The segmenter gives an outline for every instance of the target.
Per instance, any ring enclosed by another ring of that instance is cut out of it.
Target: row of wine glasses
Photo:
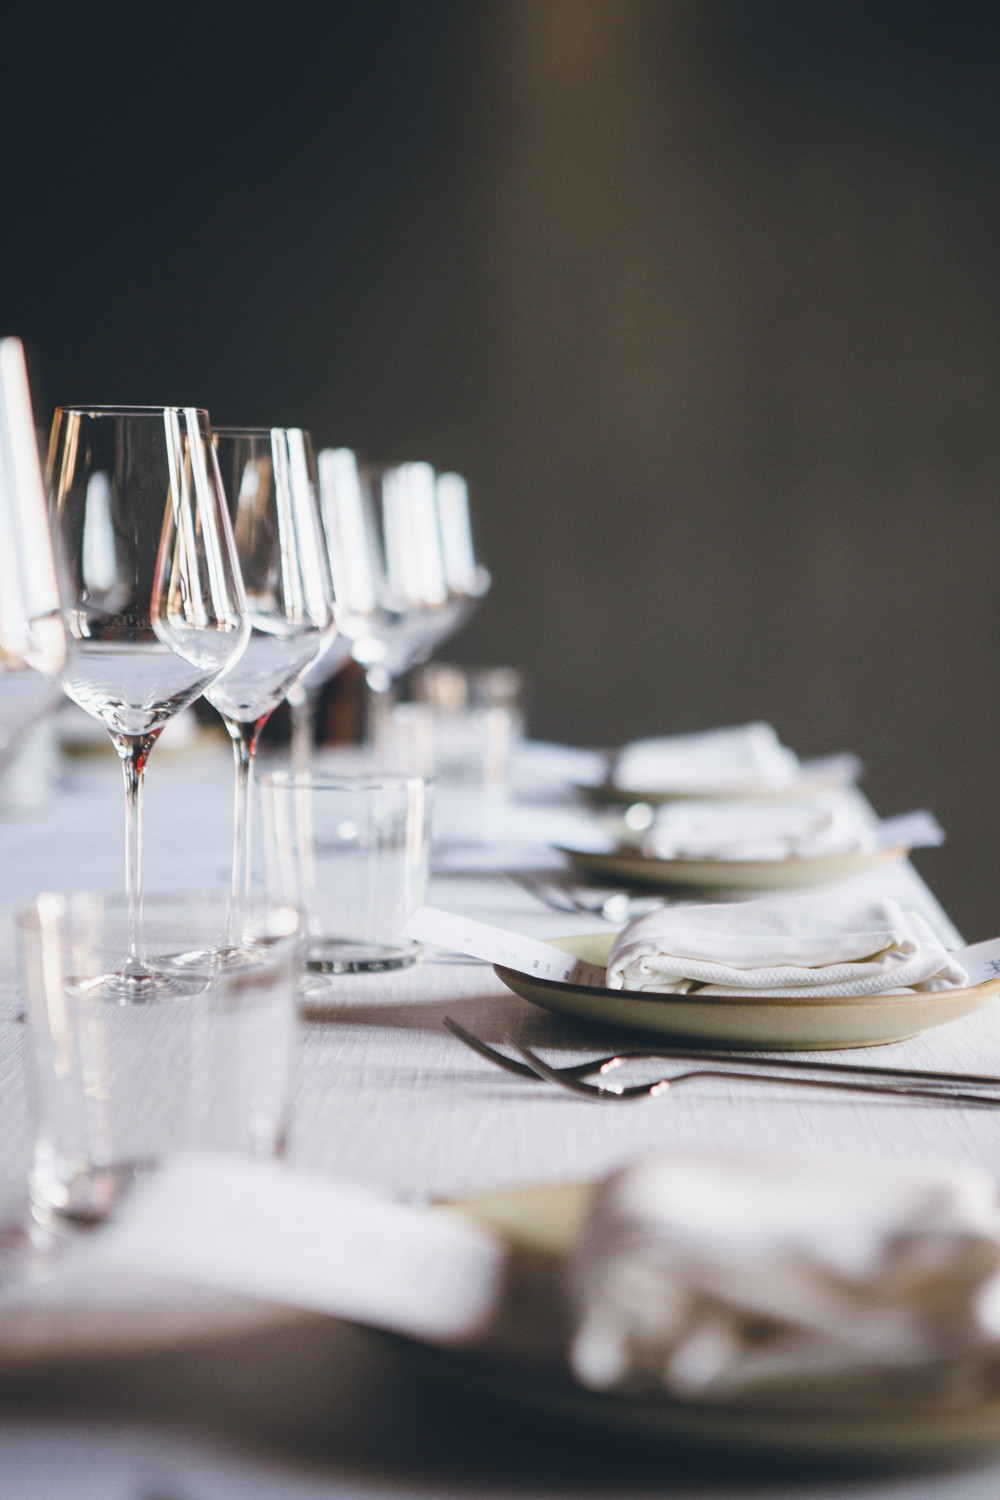
[[[311,695],[353,655],[364,667],[374,694],[386,696],[395,678],[457,628],[489,586],[489,575],[475,562],[464,482],[456,475],[436,475],[429,465],[360,466],[350,450],[326,450],[317,471],[308,434],[299,429],[218,429],[213,435],[206,412],[191,408],[59,408],[49,445],[48,482],[56,551],[64,566],[64,628],[21,347],[11,339],[0,343],[0,648],[0,762],[20,723],[30,723],[49,704],[57,675],[70,697],[105,724],[122,761],[126,787],[126,881],[129,915],[128,951],[118,973],[101,977],[102,992],[123,1002],[150,997],[171,982],[145,958],[142,939],[142,787],[148,753],[171,716],[203,693],[220,711],[233,742],[237,769],[233,872],[233,904],[249,887],[249,810],[254,752],[264,723],[285,695],[305,709],[311,746]]]

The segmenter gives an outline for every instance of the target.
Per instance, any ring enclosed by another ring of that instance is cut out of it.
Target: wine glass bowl
[[[63,678],[64,689],[81,707],[104,722],[121,753],[118,740],[157,735],[174,713],[191,703],[244,649],[248,633],[239,572],[213,457],[207,413],[189,408],[58,408],[50,440],[49,481],[55,525],[69,593],[69,627],[76,646]]]

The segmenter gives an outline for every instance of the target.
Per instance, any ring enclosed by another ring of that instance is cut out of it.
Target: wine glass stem
[[[383,668],[371,668],[366,674],[366,681],[368,688],[367,739],[370,746],[379,747],[387,742],[395,696],[394,691],[394,681]]]
[[[270,715],[270,711],[257,720],[244,722],[225,717],[225,724],[233,744],[235,771],[234,828],[232,880],[232,896],[234,909],[250,892],[251,858],[251,822],[253,767],[259,736]]]
[[[142,838],[143,790],[145,766],[159,731],[151,734],[139,735],[112,734],[112,738],[122,763],[126,797],[126,891],[128,906],[128,950],[127,969],[137,971],[144,967],[142,948],[143,849]]]
[[[300,688],[299,692],[295,697],[289,696],[292,729],[291,740],[291,765],[295,771],[308,771],[312,760],[317,692]]]

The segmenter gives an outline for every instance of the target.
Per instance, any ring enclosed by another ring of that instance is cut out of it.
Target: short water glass
[[[431,830],[432,784],[420,776],[376,776],[346,777],[300,772],[275,772],[260,777],[267,889],[270,900],[297,905],[303,913],[303,960],[305,969],[316,976],[400,969],[416,960],[420,946],[398,936],[411,914],[424,900],[428,877]]]
[[[42,895],[20,914],[32,1035],[37,1122],[31,1184],[33,1212],[43,1223],[96,1223],[112,1210],[121,1188],[174,1152],[201,1149],[269,1156],[280,1150],[285,1135],[297,1039],[296,997],[299,915],[295,909],[251,900],[240,907],[239,960],[220,965],[217,954],[231,933],[231,904],[222,897],[145,898],[143,935],[157,966],[174,980],[139,1004],[118,1000],[101,981],[128,936],[128,909],[125,900],[83,892],[72,896]]]
[[[374,742],[375,763],[386,772],[435,775],[436,781],[434,836],[441,843],[477,843],[502,839],[511,757],[521,726],[521,718],[512,708],[499,706],[452,707],[449,700],[397,704],[377,721]]]

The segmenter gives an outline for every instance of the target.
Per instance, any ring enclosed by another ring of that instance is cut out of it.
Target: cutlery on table
[[[507,878],[548,907],[556,911],[598,917],[612,924],[620,924],[669,904],[667,898],[635,895],[625,891],[614,892],[602,898],[596,892],[590,901],[583,899],[581,891],[587,889],[579,887],[552,871],[542,872],[508,872]]]
[[[627,1050],[558,1069],[551,1066],[515,1041],[509,1041],[525,1061],[519,1062],[486,1043],[449,1017],[443,1023],[448,1032],[487,1060],[518,1077],[555,1083],[582,1097],[600,1100],[649,1098],[665,1092],[671,1086],[699,1077],[724,1077],[865,1092],[887,1093],[905,1097],[931,1098],[964,1104],[1000,1104],[1000,1095],[962,1092],[971,1084],[1000,1090],[1000,1076],[965,1074],[778,1058],[761,1058],[714,1049],[683,1047]],[[673,1077],[626,1088],[589,1084],[584,1081],[595,1075],[606,1075],[627,1063],[636,1060],[695,1061],[776,1070],[772,1072],[743,1072],[727,1066],[696,1069]]]

